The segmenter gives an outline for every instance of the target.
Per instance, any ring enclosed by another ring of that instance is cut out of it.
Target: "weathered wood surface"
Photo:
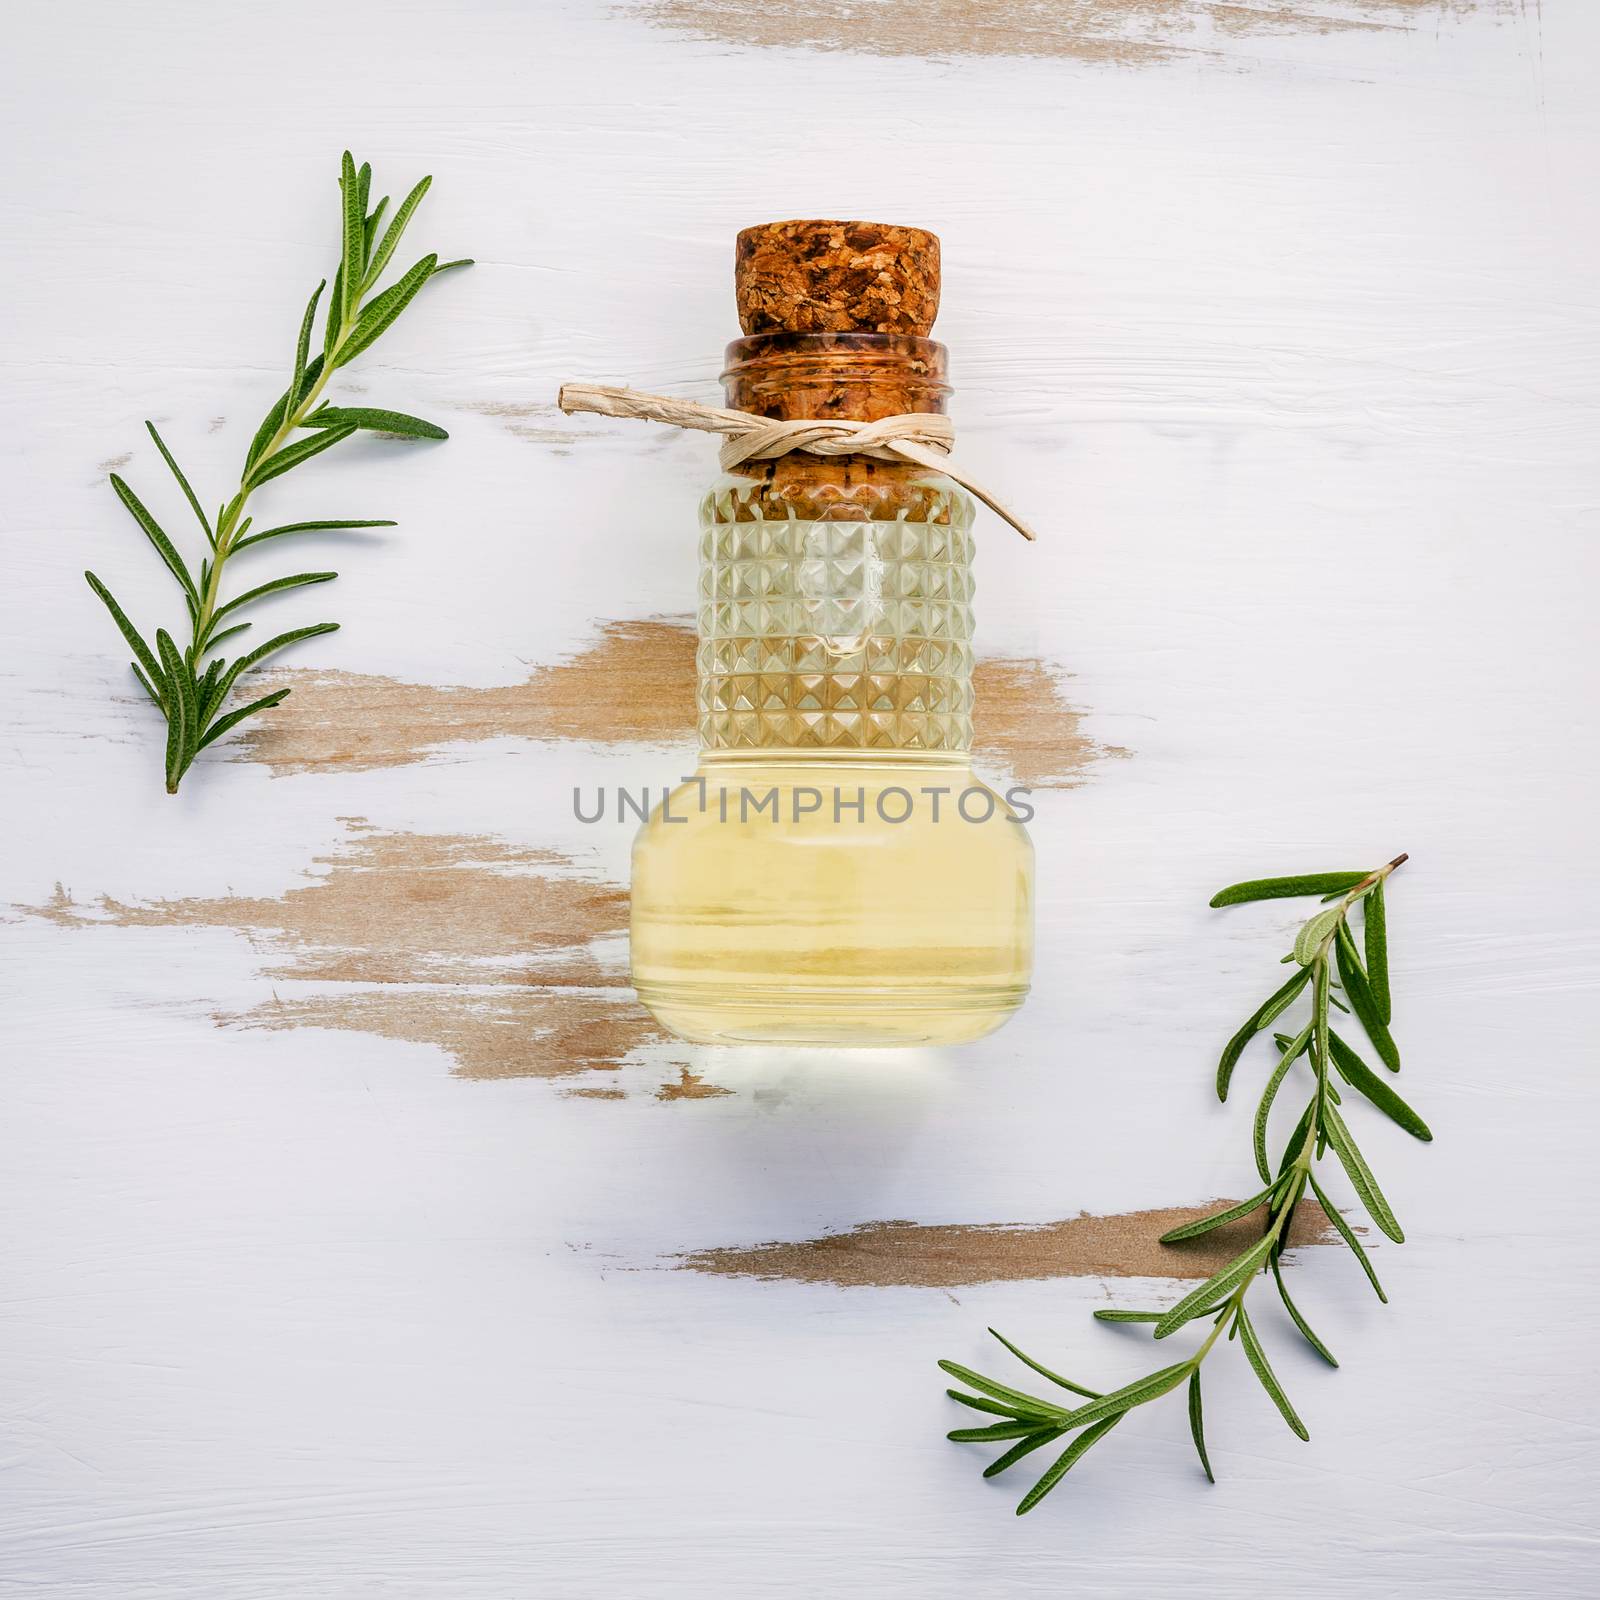
[[[1590,1360],[1595,846],[1596,158],[1600,15],[1582,0],[1110,0],[472,5],[115,6],[98,1],[9,19],[4,118],[5,814],[0,843],[9,1043],[0,1077],[0,1410],[6,1433],[0,1583],[31,1600],[275,1600],[281,1596],[1095,1595],[1578,1596],[1593,1592],[1596,1411]],[[562,378],[715,398],[739,226],[794,215],[868,216],[937,230],[964,458],[1044,532],[1032,549],[989,521],[980,562],[980,742],[987,771],[1034,786],[1041,912],[1039,989],[1012,1026],[964,1053],[903,1059],[688,1049],[661,1036],[626,991],[627,827],[574,820],[572,786],[665,784],[687,769],[694,497],[712,467],[704,439],[556,414]],[[1204,909],[1216,885],[1264,869],[1356,865],[1412,851],[1391,906],[1406,1087],[1439,1134],[1431,1148],[1361,1123],[1411,1240],[1381,1249],[1388,1311],[1335,1250],[1299,1250],[1295,1282],[1345,1367],[1328,1373],[1264,1322],[1313,1443],[1295,1441],[1235,1358],[1207,1385],[1217,1489],[1198,1482],[1177,1403],[1140,1415],[1026,1522],[955,1446],[934,1358],[987,1359],[986,1323],[1107,1387],[1143,1369],[1144,1340],[1090,1322],[1094,1306],[1171,1293],[1150,1235],[1249,1178],[1247,1111],[1211,1097],[1213,1051],[1259,991],[1290,913]],[[288,668],[289,705],[162,796],[153,730],[79,571],[92,563],[141,617],[173,619],[173,596],[105,484],[114,469],[171,505],[139,423],[149,415],[216,494],[283,374],[295,317],[335,244],[333,161],[351,142],[390,187],[436,174],[415,240],[480,262],[434,287],[345,387],[446,424],[442,448],[361,443],[268,491],[286,513],[400,517],[396,531],[300,548],[343,574],[315,606],[347,624]]]

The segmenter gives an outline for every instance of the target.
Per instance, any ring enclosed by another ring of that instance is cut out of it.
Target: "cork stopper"
[[[779,332],[866,332],[927,337],[937,314],[940,288],[940,250],[938,236],[919,228],[858,221],[793,220],[756,225],[737,234],[735,280],[740,323],[746,335]]]

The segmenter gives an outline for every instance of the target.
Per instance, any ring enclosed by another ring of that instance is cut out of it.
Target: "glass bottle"
[[[716,481],[702,502],[698,620],[699,766],[642,825],[633,850],[631,954],[635,989],[660,1023],[689,1040],[869,1046],[964,1043],[996,1029],[1025,999],[1032,963],[1032,846],[1009,804],[972,773],[973,502],[951,479],[909,463],[797,453],[743,465]],[[740,234],[737,279],[744,336],[728,347],[727,404],[768,417],[874,419],[907,412],[942,412],[948,391],[945,347],[926,337],[937,302],[937,239],[919,230],[850,223],[784,223]]]

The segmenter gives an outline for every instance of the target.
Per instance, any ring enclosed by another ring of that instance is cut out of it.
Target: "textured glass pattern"
[[[842,748],[966,751],[971,745],[972,505],[965,493],[946,480],[923,480],[911,487],[815,488],[801,495],[774,493],[771,487],[725,480],[703,504],[699,604],[698,702],[701,743],[711,749]]]

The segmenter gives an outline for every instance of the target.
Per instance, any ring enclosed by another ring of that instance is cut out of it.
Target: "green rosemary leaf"
[[[349,151],[344,151],[340,176],[343,243],[341,261],[341,317],[346,323],[354,319],[359,302],[364,270],[364,241],[365,203],[353,157]]]
[[[370,184],[372,172],[370,163],[363,162],[358,174],[358,193],[363,214],[368,204],[370,197]]]
[[[1125,1411],[1159,1397],[1176,1387],[1190,1368],[1190,1362],[1181,1362],[1158,1370],[1065,1414],[1060,1420],[1068,1426],[1075,1428]]]
[[[1256,1210],[1273,1192],[1277,1183],[1269,1183],[1268,1187],[1248,1199],[1202,1219],[1182,1225],[1163,1234],[1159,1242],[1169,1244],[1198,1236],[1234,1221]]]
[[[412,215],[431,185],[432,176],[424,176],[412,189],[400,206],[368,264],[362,288],[364,292],[375,285],[389,261]]]
[[[132,490],[119,475],[111,473],[110,482],[115,491],[188,596],[195,601],[199,598],[195,583],[174,545]]]
[[[198,724],[203,727],[207,719],[206,710],[207,698],[214,690],[224,666],[220,659],[211,662],[196,683],[196,702],[199,713]]]
[[[270,408],[257,430],[247,451],[245,466],[246,474],[255,464],[271,443],[283,423],[289,407],[290,396],[287,389]],[[218,514],[217,527],[222,527],[226,521],[227,511],[226,505]]]
[[[1386,1026],[1392,1021],[1392,1012],[1387,955],[1386,912],[1383,885],[1381,880],[1366,898],[1363,906],[1365,962],[1369,987],[1377,1016]]]
[[[165,756],[166,791],[170,794],[176,793],[184,771],[184,747],[186,732],[183,703],[180,696],[174,694],[167,709],[168,727]]]
[[[364,258],[370,259],[376,234],[389,205],[389,196],[384,196],[367,216],[364,225]]]
[[[337,631],[340,625],[332,622],[323,622],[317,624],[307,625],[279,634],[238,659],[231,669],[236,676],[258,664],[268,656],[292,644],[305,639]]]
[[[269,581],[245,592],[214,611],[213,621],[219,620],[235,610],[273,592],[330,581],[339,575],[335,572],[311,572],[292,575]]]
[[[1025,1393],[987,1378],[966,1367],[942,1358],[937,1363],[940,1369],[950,1376],[989,1397],[1041,1415],[1063,1418],[1068,1414],[1064,1408],[1056,1407]]]
[[[1100,1397],[1101,1392],[1089,1389],[1063,1377],[1039,1363],[991,1327],[987,1331],[1015,1357],[1036,1372],[1058,1386],[1077,1394],[1092,1399]]]
[[[1367,1252],[1356,1237],[1347,1220],[1312,1177],[1308,1180],[1314,1195],[1337,1232],[1358,1258],[1375,1292],[1382,1303],[1387,1303],[1387,1296],[1378,1279]]]
[[[1310,979],[1310,968],[1299,968],[1289,979],[1253,1012],[1224,1048],[1218,1064],[1216,1082],[1218,1098],[1225,1102],[1234,1068],[1250,1040],[1286,1009],[1303,989]]]
[[[250,443],[250,450],[245,451],[245,475],[267,452],[267,448],[283,426],[283,422],[293,406],[305,399],[307,390],[313,389],[322,378],[324,357],[315,354],[306,364],[306,369],[301,375],[301,394],[291,397],[290,390],[285,389],[272,404],[272,410],[268,410]],[[226,523],[230,510],[238,509],[231,504],[220,511],[215,521],[219,528]]]
[[[91,570],[83,573],[88,584],[106,607],[123,637],[133,651],[140,665],[151,680],[165,688],[164,675],[155,653],[143,639],[112,594]]]
[[[1160,1311],[1142,1311],[1105,1308],[1093,1312],[1095,1319],[1111,1323],[1144,1324],[1153,1324],[1161,1322],[1167,1313]],[[1225,1296],[1222,1301],[1200,1309],[1188,1320],[1197,1320],[1212,1313],[1225,1309],[1226,1301]]]
[[[1314,1098],[1306,1107],[1290,1136],[1281,1158],[1277,1176],[1282,1177],[1298,1158],[1306,1141],[1310,1136],[1312,1119],[1317,1105]]]
[[[1339,922],[1336,931],[1336,938],[1339,948],[1345,956],[1349,967],[1362,978],[1366,977],[1364,964],[1347,919]]]
[[[275,691],[243,707],[233,711],[215,721],[199,740],[197,748],[204,748],[229,731],[250,715],[278,706],[291,692],[286,688]]]
[[[1386,1199],[1342,1118],[1332,1106],[1326,1106],[1323,1115],[1328,1139],[1369,1214],[1382,1232],[1396,1243],[1404,1243],[1404,1235]]]
[[[193,707],[187,667],[171,636],[162,628],[156,633],[156,643],[167,687],[168,735],[165,762],[167,791],[175,793],[189,757],[190,724]]]
[[[354,408],[325,406],[305,419],[305,426],[319,429],[346,425],[365,430],[404,437],[445,441],[449,436],[446,430],[426,420],[400,412],[366,407]]]
[[[972,1409],[1014,1420],[1034,1418],[1035,1426],[1045,1425],[1046,1420],[1042,1414],[992,1400],[979,1395],[969,1395],[955,1389],[947,1389],[946,1393],[949,1398]]]
[[[1310,966],[1330,936],[1335,934],[1342,924],[1344,913],[1342,906],[1334,906],[1320,912],[1306,922],[1298,932],[1293,950],[1294,959],[1302,966]]]
[[[1336,1033],[1330,1035],[1330,1050],[1334,1066],[1347,1082],[1406,1131],[1423,1142],[1431,1142],[1433,1136],[1427,1124],[1384,1080],[1380,1079],[1353,1049]]]
[[[1272,1242],[1270,1235],[1257,1241],[1205,1283],[1189,1293],[1167,1312],[1155,1328],[1155,1338],[1160,1339],[1168,1336],[1194,1317],[1209,1303],[1235,1290],[1262,1266]]]
[[[216,633],[209,635],[204,646],[204,652],[209,652],[218,648],[224,640],[250,629],[253,624],[246,622],[233,625]]]
[[[438,257],[430,254],[417,263],[389,289],[378,296],[363,309],[353,330],[340,346],[333,366],[342,367],[375,342],[398,317],[431,276]]]
[[[246,480],[247,487],[252,490],[349,437],[357,431],[356,426],[347,424],[321,431],[309,437],[300,439],[261,461],[252,469]]]
[[[324,316],[324,331],[322,359],[325,365],[332,363],[336,348],[349,325],[343,315],[344,301],[344,275],[342,265],[335,270]]]
[[[1328,1348],[1312,1329],[1301,1313],[1287,1290],[1278,1261],[1274,1258],[1270,1265],[1282,1302],[1291,1319],[1304,1338],[1326,1363],[1336,1369],[1340,1365]]]
[[[1300,992],[1304,980],[1298,972],[1270,998],[1262,1008],[1258,1024],[1258,1031],[1266,1028],[1288,1009]],[[1294,978],[1301,978],[1301,982],[1297,983]]]
[[[1285,1051],[1267,1084],[1257,1108],[1253,1125],[1253,1149],[1258,1172],[1262,1179],[1276,1185],[1267,1155],[1266,1140],[1271,1109],[1279,1089],[1296,1058]]]
[[[1047,1471],[1026,1494],[1016,1508],[1016,1513],[1019,1517],[1031,1510],[1060,1480],[1092,1446],[1121,1420],[1123,1413],[1118,1413],[1087,1429],[1072,1441]]]
[[[306,521],[278,526],[264,530],[234,542],[229,553],[236,555],[245,548],[273,538],[305,531],[361,529],[398,526],[398,522],[388,519],[339,519],[329,520]]]
[[[1269,899],[1341,893],[1354,887],[1368,876],[1366,872],[1348,871],[1251,880],[1234,884],[1217,892],[1208,903],[1214,908]]]
[[[179,690],[183,703],[184,725],[184,753],[179,775],[188,767],[198,749],[202,730],[199,715],[199,703],[197,686],[192,666],[185,661],[183,672],[179,676]]]
[[[1215,1485],[1216,1480],[1209,1462],[1203,1431],[1203,1415],[1200,1372],[1197,1366],[1191,1375],[1188,1388],[1188,1413],[1192,1437],[1201,1463],[1208,1481]]]
[[[1290,1427],[1303,1440],[1309,1440],[1309,1433],[1288,1399],[1270,1365],[1245,1309],[1241,1303],[1237,1315],[1237,1324],[1241,1341],[1250,1366]]]
[[[153,423],[147,420],[145,424],[160,453],[179,484],[209,542],[215,543],[215,533],[193,489]]]
[[[474,258],[458,258],[449,261],[436,264],[432,270],[432,276],[436,276],[449,271],[474,265]]]
[[[1314,1039],[1315,1019],[1307,1022],[1300,1032],[1286,1041],[1282,1047],[1283,1057],[1291,1063],[1296,1060],[1310,1048]]]
[[[310,345],[316,311],[321,294],[326,287],[326,280],[321,280],[308,302],[299,333],[291,382],[287,395],[297,405],[304,392]]]
[[[989,1442],[1015,1439],[1029,1435],[1037,1431],[1037,1423],[1019,1421],[1010,1423],[998,1423],[987,1427],[958,1429],[947,1432],[946,1438],[953,1442]]]
[[[1392,1071],[1400,1071],[1400,1056],[1391,1034],[1379,1014],[1365,975],[1353,950],[1353,943],[1337,941],[1335,951],[1340,978],[1352,1008],[1382,1061]]]
[[[222,682],[223,663],[220,658],[211,663],[197,686],[197,726],[201,729],[207,728],[222,704],[227,691]]]
[[[339,625],[334,623],[319,623],[288,631],[269,640],[233,662],[220,680],[217,698],[218,705],[231,690],[238,678],[270,655],[299,641],[338,630]]]
[[[1058,1426],[1039,1431],[1019,1441],[985,1468],[982,1475],[985,1479],[994,1477],[1005,1471],[1032,1452],[1064,1436],[1068,1430]]]
[[[1311,1044],[1311,1053],[1319,1097],[1324,1098],[1331,1094],[1336,1101],[1339,1096],[1329,1087],[1328,1076],[1329,1036],[1329,1000],[1331,993],[1331,971],[1325,945],[1319,951],[1313,963],[1313,1036]]]
[[[130,663],[132,671],[149,698],[158,709],[165,710],[164,704],[160,696],[137,662]]]

